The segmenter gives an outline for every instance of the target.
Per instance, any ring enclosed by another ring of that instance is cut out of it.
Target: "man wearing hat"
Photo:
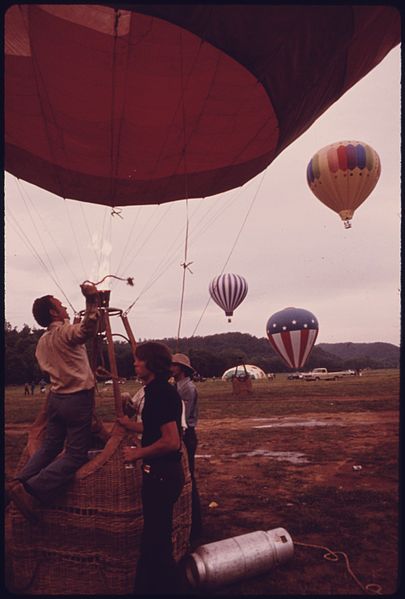
[[[196,387],[191,378],[195,371],[191,364],[188,355],[177,353],[172,356],[172,363],[171,370],[176,383],[176,387],[184,406],[184,413],[186,426],[184,430],[183,439],[187,452],[192,484],[192,523],[190,537],[191,541],[201,536],[201,531],[202,527],[200,502],[194,474],[194,466],[195,454],[198,442],[196,432],[196,428],[198,417],[198,395]]]

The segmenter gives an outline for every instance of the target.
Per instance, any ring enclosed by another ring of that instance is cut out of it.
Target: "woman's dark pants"
[[[144,524],[141,540],[140,556],[137,567],[134,591],[136,595],[147,594],[176,594],[178,590],[178,578],[175,561],[173,557],[172,536],[173,511],[174,505],[181,493],[185,480],[181,462],[174,462],[159,468],[159,473],[154,473],[152,468],[150,474],[143,473],[142,499]]]

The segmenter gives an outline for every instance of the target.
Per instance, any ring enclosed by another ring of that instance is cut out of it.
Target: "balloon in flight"
[[[224,310],[229,322],[231,322],[231,317],[233,316],[233,312],[241,303],[247,295],[248,287],[246,280],[243,276],[231,273],[224,273],[213,278],[209,285],[209,292],[212,299]]]
[[[273,314],[267,322],[266,330],[269,341],[274,349],[289,367],[294,368],[301,368],[305,363],[312,349],[318,334],[319,326],[317,318],[309,310],[293,307],[288,307]]]
[[[384,5],[158,4],[25,4],[12,4],[5,13],[4,110],[5,134],[5,169],[11,174],[64,198],[111,206],[157,204],[185,198],[205,198],[241,186],[266,168],[288,146],[310,127],[315,120],[384,58],[401,40],[401,17],[395,6]]]
[[[339,214],[347,229],[351,227],[350,221],[353,217],[354,211],[366,200],[377,184],[381,171],[380,159],[376,151],[366,143],[358,141],[338,141],[323,148],[316,153],[309,162],[307,169],[307,181],[311,190],[320,201]]]

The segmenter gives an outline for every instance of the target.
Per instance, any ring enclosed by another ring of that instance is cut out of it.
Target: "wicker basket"
[[[9,591],[19,593],[50,595],[79,594],[116,595],[132,593],[143,525],[141,497],[141,472],[139,463],[132,469],[125,469],[123,461],[122,448],[130,444],[131,435],[116,423],[112,431],[111,437],[100,454],[77,471],[74,481],[56,503],[39,510],[39,524],[31,525],[11,503],[6,516]],[[186,481],[182,493],[175,506],[173,528],[174,558],[179,561],[187,552],[191,521],[191,481],[187,461],[187,453],[183,447],[183,466]],[[23,466],[40,442],[45,425],[43,413],[31,427],[28,444],[21,458],[18,470]]]

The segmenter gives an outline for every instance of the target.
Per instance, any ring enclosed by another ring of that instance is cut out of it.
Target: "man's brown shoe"
[[[38,521],[38,517],[35,511],[36,500],[33,496],[26,491],[22,483],[19,482],[13,485],[9,491],[10,500],[14,502],[15,505],[24,516],[28,520],[32,523],[36,523]]]

